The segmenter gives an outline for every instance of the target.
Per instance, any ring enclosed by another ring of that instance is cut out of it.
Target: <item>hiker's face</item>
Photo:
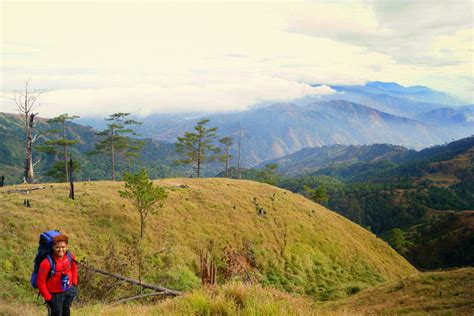
[[[53,248],[54,254],[59,257],[63,257],[68,249],[68,244],[67,246],[66,242],[59,242],[55,244],[54,243]]]

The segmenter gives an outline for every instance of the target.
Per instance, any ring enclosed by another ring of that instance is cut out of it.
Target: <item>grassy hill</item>
[[[367,315],[390,315],[397,314],[420,315],[472,315],[474,307],[474,267],[452,270],[425,273],[371,288],[364,291],[347,299],[325,305],[320,309],[320,314]]]
[[[167,188],[169,196],[163,208],[148,220],[145,241],[146,266],[144,274],[146,281],[185,291],[199,287],[198,268],[199,256],[202,251],[208,251],[218,267],[218,280],[220,284],[233,280],[243,280],[247,276],[230,272],[223,258],[230,251],[235,255],[245,259],[250,276],[255,283],[293,293],[304,294],[319,300],[337,299],[357,292],[369,286],[415,274],[417,270],[383,241],[356,224],[297,194],[261,183],[224,179],[168,179],[155,182]],[[28,196],[33,208],[25,208],[23,204],[24,194],[6,192],[14,186],[0,188],[0,255],[2,263],[0,267],[0,291],[2,300],[34,301],[35,294],[28,284],[39,234],[44,230],[59,229],[70,236],[72,250],[80,260],[85,260],[98,266],[106,266],[114,271],[136,277],[132,244],[139,231],[139,218],[129,201],[119,197],[118,190],[123,188],[123,182],[98,182],[76,183],[76,201],[67,199],[68,187],[64,184],[51,184],[44,190],[31,191]],[[83,300],[94,301],[94,297],[88,297],[100,282],[95,279],[87,279],[88,290],[83,292]],[[266,213],[263,217],[257,214],[257,208],[263,207]]]

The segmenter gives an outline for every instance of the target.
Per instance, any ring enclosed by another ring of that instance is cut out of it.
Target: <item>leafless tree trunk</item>
[[[20,92],[16,91],[13,93],[13,97],[6,97],[11,100],[14,101],[21,116],[24,121],[25,131],[25,154],[26,154],[24,166],[24,178],[26,182],[31,183],[34,181],[34,166],[40,162],[39,158],[37,162],[33,163],[33,149],[32,151],[33,144],[39,137],[33,134],[34,124],[34,117],[38,114],[32,111],[38,106],[37,102],[40,96],[43,92],[43,90],[37,90],[29,91],[29,80],[25,82],[25,88],[24,92]]]
[[[34,179],[34,174],[32,156],[33,134],[32,134],[34,123],[34,118],[35,114],[30,114],[29,117],[26,127],[26,152],[24,177],[25,177],[27,183],[32,183]]]
[[[125,281],[125,282],[140,286],[143,288],[150,289],[157,291],[164,292],[165,295],[176,296],[182,295],[182,292],[170,289],[156,285],[146,283],[127,277],[126,277],[116,274],[103,270],[95,268],[89,265],[87,265],[80,263],[81,264],[81,268],[87,269],[99,274],[112,277],[121,280]]]

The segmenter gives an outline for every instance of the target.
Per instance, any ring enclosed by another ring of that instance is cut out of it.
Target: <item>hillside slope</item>
[[[453,270],[425,273],[368,289],[350,298],[334,303],[329,303],[320,310],[321,314],[373,315],[392,315],[397,314],[420,315],[472,315],[474,308],[474,267]]]
[[[290,292],[303,293],[322,300],[334,299],[352,294],[355,288],[359,289],[382,282],[408,276],[418,272],[411,265],[384,242],[368,231],[337,214],[294,193],[264,184],[241,180],[217,179],[167,179],[155,182],[168,188],[169,197],[159,215],[150,217],[147,226],[145,249],[148,265],[145,274],[145,280],[184,290],[195,288],[200,284],[197,274],[200,252],[207,249],[217,262],[219,282],[225,282],[225,264],[221,259],[229,248],[248,260],[248,268],[253,280]],[[32,300],[34,296],[29,284],[29,277],[39,234],[44,230],[59,229],[70,236],[72,249],[79,258],[100,265],[111,255],[111,247],[118,253],[130,254],[130,246],[139,229],[138,215],[129,202],[119,197],[118,190],[123,188],[123,182],[85,182],[76,184],[76,201],[67,200],[68,187],[63,184],[53,184],[44,190],[32,191],[28,196],[33,208],[23,208],[24,195],[5,192],[13,187],[0,188],[0,233],[1,241],[0,291],[3,299]],[[257,215],[257,209],[263,207],[267,212],[263,217]],[[136,271],[125,272],[134,276]]]
[[[348,165],[360,162],[372,162],[381,161],[400,162],[406,160],[415,154],[416,150],[411,150],[401,146],[386,144],[374,144],[370,145],[334,145],[318,147],[311,147],[302,149],[292,154],[264,162],[256,167],[261,168],[268,164],[274,163],[278,164],[278,173],[284,175],[297,176],[312,173],[322,168],[340,164]]]
[[[474,257],[468,254],[474,251],[472,240],[474,233],[471,216],[474,205],[474,137],[469,137],[444,145],[428,148],[418,152],[399,150],[393,146],[375,145],[356,147],[339,146],[339,150],[335,147],[307,149],[281,159],[284,171],[289,170],[284,162],[291,161],[302,172],[305,165],[315,168],[318,163],[327,161],[326,152],[338,162],[320,169],[308,176],[282,178],[277,185],[295,192],[304,192],[304,186],[316,187],[321,185],[326,188],[329,199],[325,206],[370,229],[378,235],[387,240],[414,265],[420,269],[426,269],[469,266],[474,265]],[[339,163],[337,159],[347,159]],[[375,154],[380,154],[381,160]]]

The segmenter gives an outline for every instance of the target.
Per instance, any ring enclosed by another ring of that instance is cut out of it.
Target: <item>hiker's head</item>
[[[53,250],[55,255],[59,257],[63,257],[66,253],[68,249],[68,237],[65,235],[61,234],[53,238]]]

